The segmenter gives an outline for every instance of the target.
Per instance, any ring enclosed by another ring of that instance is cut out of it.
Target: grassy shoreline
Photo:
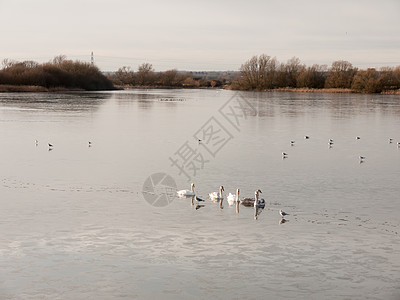
[[[26,85],[0,85],[0,93],[22,93],[49,92],[62,92],[85,91],[82,89],[73,89],[60,87],[52,88],[48,88],[40,86]],[[258,92],[282,92],[305,93],[322,93],[343,94],[360,93],[351,89],[333,88],[324,88],[320,89],[306,88],[292,88],[288,87],[286,88],[267,89]],[[134,89],[194,89],[191,87],[172,87],[156,86],[158,87],[150,86],[115,86],[117,90]],[[400,89],[398,90],[390,90],[384,91],[380,93],[369,93],[372,94],[399,95],[400,95]],[[229,86],[222,88],[228,90],[233,90]],[[204,89],[221,89],[221,87],[216,88],[201,88]]]
[[[73,91],[85,91],[82,89],[70,89],[61,87],[51,88],[47,88],[42,86],[26,85],[0,85],[0,93],[25,93],[46,92],[52,92]]]

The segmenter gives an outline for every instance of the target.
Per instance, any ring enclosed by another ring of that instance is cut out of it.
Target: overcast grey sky
[[[94,52],[96,64],[104,71],[113,71],[122,66],[129,66],[135,69],[143,62],[149,62],[159,71],[174,68],[181,70],[236,70],[253,55],[265,53],[283,62],[296,55],[305,64],[330,64],[336,60],[347,60],[360,68],[400,65],[400,0],[240,0],[205,0],[201,1],[181,0],[149,0],[145,1],[127,0],[0,0],[0,59],[47,61],[62,53],[69,58],[90,61],[90,52]]]

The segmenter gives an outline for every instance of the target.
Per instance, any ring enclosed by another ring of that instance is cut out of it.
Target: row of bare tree
[[[358,92],[373,93],[378,93],[387,90],[393,90],[400,89],[400,66],[395,68],[389,67],[381,68],[379,71],[375,69],[359,70],[353,66],[350,62],[341,60],[333,62],[329,68],[325,65],[313,65],[308,67],[301,63],[299,59],[294,57],[285,63],[279,63],[276,58],[263,54],[259,56],[254,56],[240,67],[241,77],[232,84],[232,89],[249,90],[263,90],[288,87],[293,88],[311,88],[315,89],[326,88],[330,88],[351,89]]]
[[[33,61],[27,61],[21,62],[5,59],[3,60],[0,72],[0,84],[5,85],[21,85],[41,86],[47,88],[61,88],[72,89],[95,90],[107,90],[114,89],[112,82],[107,78],[102,73],[97,67],[91,64],[77,61],[67,60],[65,56],[61,55],[54,58],[51,62],[40,64]]]
[[[144,63],[139,66],[136,72],[129,67],[124,66],[124,67],[118,69],[118,71],[113,74],[109,75],[110,80],[117,86],[130,87],[160,87],[183,88],[210,87],[220,87],[226,84],[228,79],[226,78],[214,78],[210,79],[200,75],[195,75],[188,72],[179,72],[175,69],[168,70],[164,72],[156,72],[151,64],[147,63]]]
[[[317,65],[307,66],[301,63],[295,56],[285,63],[279,63],[276,59],[264,54],[258,56],[254,56],[240,67],[240,75],[235,80],[233,72],[227,72],[212,76],[198,72],[179,72],[175,69],[156,73],[151,64],[145,63],[139,66],[136,72],[127,67],[123,67],[106,78],[96,66],[88,63],[68,60],[62,55],[56,57],[50,62],[42,64],[32,61],[17,62],[5,59],[0,70],[0,84],[7,85],[23,85],[42,86],[48,88],[59,88],[93,90],[102,90],[113,89],[114,85],[125,87],[173,87],[177,88],[220,87],[229,86],[233,89],[246,90],[264,90],[280,88],[307,88],[316,89],[327,88],[350,89],[354,91],[366,93],[378,93],[383,91],[400,90],[400,66],[394,67],[386,67],[379,70],[374,69],[360,70],[356,68],[348,61],[335,61],[329,68],[325,65]]]

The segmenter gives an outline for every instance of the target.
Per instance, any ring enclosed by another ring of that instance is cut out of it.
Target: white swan
[[[239,201],[239,189],[236,190],[236,195],[234,195],[230,193],[229,194],[227,197],[227,201],[230,206],[232,206],[237,202]]]
[[[223,195],[224,187],[222,186],[220,186],[219,192],[215,192],[209,193],[209,196],[212,201],[224,200],[223,199]]]
[[[191,185],[191,190],[183,190],[177,191],[177,195],[180,197],[188,197],[195,196],[195,192],[194,188],[195,186],[193,182]]]

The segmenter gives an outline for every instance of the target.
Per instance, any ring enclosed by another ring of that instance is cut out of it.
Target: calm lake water
[[[33,94],[0,94],[0,299],[379,299],[400,299],[400,147],[400,96],[273,93],[240,93],[211,90],[134,90],[99,93]],[[255,189],[260,189],[267,205],[255,221],[253,208],[241,206],[239,213],[224,200],[222,209],[208,199],[208,193],[218,190],[222,184],[226,194],[240,188],[240,196],[253,197]],[[198,206],[198,202],[174,197],[174,184],[179,189],[187,189],[195,182],[196,194],[207,201]],[[279,213],[280,208],[290,214],[282,223]],[[157,183],[158,174],[168,181]]]

